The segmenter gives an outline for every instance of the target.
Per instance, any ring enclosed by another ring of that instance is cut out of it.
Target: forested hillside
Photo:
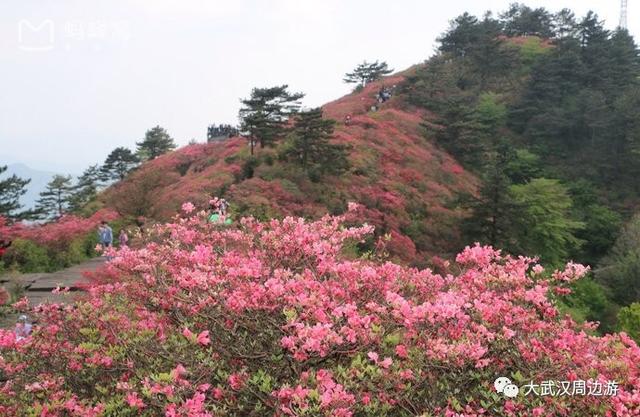
[[[638,300],[640,284],[638,253],[640,245],[637,235],[628,230],[621,235],[621,227],[638,210],[640,157],[640,63],[636,43],[626,30],[609,31],[593,12],[579,19],[566,9],[554,14],[544,10],[515,5],[497,18],[489,14],[481,18],[465,14],[455,19],[440,39],[439,52],[404,83],[408,101],[436,115],[426,121],[428,136],[458,159],[464,167],[483,181],[479,194],[461,196],[457,204],[468,209],[470,216],[462,222],[466,240],[487,243],[514,253],[540,256],[544,261],[554,263],[573,259],[592,266],[599,283],[584,281],[578,294],[585,299],[566,301],[589,318],[612,322],[617,307],[606,299],[610,289],[614,301],[622,305]],[[617,239],[625,241],[616,245],[624,254],[606,257]],[[637,229],[637,220],[628,227]]]

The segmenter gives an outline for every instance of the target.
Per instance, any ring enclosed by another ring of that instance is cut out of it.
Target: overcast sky
[[[227,0],[0,0],[0,163],[23,162],[35,168],[65,172],[79,172],[88,165],[102,161],[111,149],[118,146],[134,147],[148,128],[160,124],[183,146],[192,138],[204,142],[208,123],[236,123],[239,99],[248,95],[253,86],[263,87],[286,83],[294,90],[306,93],[305,106],[317,106],[348,93],[351,88],[342,82],[342,75],[363,60],[385,59],[394,69],[400,70],[422,61],[433,54],[436,37],[447,29],[449,20],[466,11],[479,15],[489,9],[498,12],[505,10],[511,1],[449,0]],[[591,8],[613,29],[618,23],[620,2],[616,0],[526,1],[529,6],[545,6],[553,12],[567,6],[581,16]],[[636,37],[640,32],[640,0],[630,0],[629,29]]]

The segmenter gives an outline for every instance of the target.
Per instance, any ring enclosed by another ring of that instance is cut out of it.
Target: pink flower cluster
[[[44,246],[55,249],[62,250],[73,240],[94,232],[98,225],[102,221],[113,221],[118,217],[117,213],[109,209],[103,209],[98,211],[88,218],[84,218],[73,215],[66,215],[53,222],[42,224],[26,225],[22,223],[9,224],[4,218],[0,217],[0,237],[6,238],[11,240],[18,238],[29,240]]]
[[[488,246],[467,247],[449,266],[449,273],[438,274],[378,260],[378,256],[359,257],[353,248],[373,231],[371,226],[345,227],[345,217],[326,217],[313,222],[297,218],[259,222],[251,218],[242,219],[237,228],[221,229],[206,221],[205,213],[196,213],[150,229],[145,247],[119,251],[86,296],[72,307],[44,306],[35,313],[39,322],[31,337],[18,343],[9,332],[0,332],[0,415],[16,416],[45,409],[50,416],[99,414],[105,410],[175,417],[251,415],[297,416],[416,415],[453,416],[529,416],[581,415],[640,416],[640,349],[625,333],[597,337],[590,334],[593,324],[579,325],[558,311],[552,295],[586,273],[585,267],[570,263],[563,271],[546,273],[532,258],[506,256]],[[496,396],[492,384],[497,375],[530,380],[570,380],[591,378],[618,381],[621,393],[615,397],[518,398],[508,401]]]

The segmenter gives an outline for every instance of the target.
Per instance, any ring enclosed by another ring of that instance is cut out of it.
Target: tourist
[[[32,330],[32,325],[29,321],[27,315],[20,315],[16,324],[14,332],[16,336],[16,340],[20,341],[21,340],[29,336]]]
[[[100,243],[105,249],[111,246],[113,242],[113,232],[111,228],[106,221],[102,221],[99,227],[98,232],[98,236]]]
[[[113,231],[106,221],[102,221],[99,227],[98,232],[98,236],[99,242],[102,247],[105,251],[111,247],[113,243]],[[111,260],[111,257],[107,255],[107,261]]]
[[[210,215],[208,219],[210,223],[222,223],[228,225],[232,223],[231,219],[226,215],[226,211],[228,207],[228,203],[224,199],[220,199],[216,198],[210,200]]]
[[[127,246],[129,238],[127,233],[125,229],[124,228],[120,230],[119,237],[119,246],[122,248]]]

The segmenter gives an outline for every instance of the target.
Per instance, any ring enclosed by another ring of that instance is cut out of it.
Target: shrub
[[[259,160],[252,156],[248,158],[247,158],[242,165],[242,177],[239,179],[249,179],[253,177],[255,169],[259,166]]]
[[[565,293],[567,284],[585,274],[586,268],[570,263],[564,270],[545,276],[530,258],[504,256],[489,247],[466,247],[445,275],[369,259],[347,258],[342,253],[343,244],[369,237],[372,227],[343,227],[347,215],[310,222],[292,217],[262,223],[245,217],[237,228],[225,229],[210,223],[200,214],[150,229],[145,248],[120,250],[101,275],[101,282],[90,288],[87,299],[61,309],[59,305],[41,306],[34,314],[39,324],[30,338],[18,342],[10,331],[0,330],[0,414],[4,416],[30,415],[255,416],[514,416],[537,415],[638,415],[640,348],[625,335],[588,336],[582,327],[560,314],[548,296],[550,291]],[[508,401],[498,396],[491,386],[496,376],[507,376],[516,381],[589,379],[618,381],[621,390],[617,396],[520,397]]]
[[[618,322],[620,330],[627,333],[638,342],[640,342],[640,303],[633,303],[628,306],[621,309],[618,314]]]
[[[48,255],[47,249],[37,244],[32,241],[18,238],[13,241],[12,245],[5,255],[6,262],[10,265],[14,264],[19,266],[20,271],[28,273],[43,272],[47,272],[51,270],[51,260]]]

